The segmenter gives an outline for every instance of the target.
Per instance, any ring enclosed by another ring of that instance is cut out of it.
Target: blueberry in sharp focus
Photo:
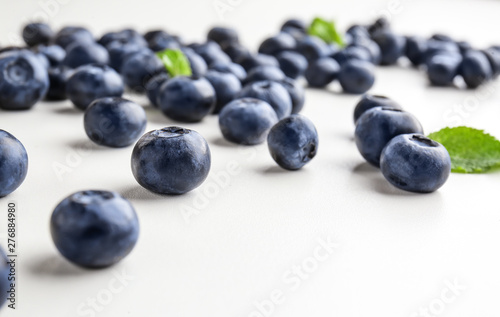
[[[449,154],[444,146],[420,134],[404,134],[395,137],[389,142],[382,152],[380,162],[381,171],[384,176],[391,184],[400,189],[413,192],[424,193],[432,192],[440,188],[446,181],[450,175],[451,167],[451,162]]]
[[[239,39],[238,34],[235,30],[231,28],[221,27],[214,27],[210,29],[207,35],[207,40],[215,42],[223,49],[224,49],[230,45],[235,44],[239,44]]]
[[[357,123],[358,119],[367,111],[373,108],[378,107],[394,108],[395,109],[403,110],[400,104],[389,98],[385,96],[365,94],[357,104],[355,108],[353,118],[354,116],[354,123]]]
[[[471,50],[464,54],[462,62],[459,69],[460,74],[469,88],[476,88],[492,78],[493,74],[492,68],[488,59],[484,53],[480,51]]]
[[[68,97],[79,110],[84,110],[96,99],[104,97],[120,97],[124,91],[124,87],[122,79],[116,71],[110,67],[105,65],[92,64],[82,66],[76,69],[66,83],[66,93]]]
[[[250,145],[260,144],[265,141],[268,133],[272,126],[278,122],[278,118],[275,111],[267,102],[253,98],[240,98],[232,101],[223,108],[219,115],[219,126],[225,139],[231,142],[239,144]]]
[[[398,61],[400,57],[404,55],[405,51],[406,42],[406,38],[402,36],[396,34],[391,31],[382,31],[377,33],[373,36],[373,40],[379,45],[381,52],[381,65],[393,65]]]
[[[278,59],[279,65],[284,74],[288,77],[295,79],[303,75],[308,65],[307,59],[299,53],[289,51],[285,51],[278,54],[276,57]]]
[[[259,66],[272,66],[279,67],[279,64],[276,58],[272,56],[263,54],[250,54],[242,56],[236,62],[244,68],[246,72],[248,72],[252,69]]]
[[[26,150],[21,142],[10,133],[1,129],[0,130],[0,197],[3,197],[15,191],[23,182],[27,174],[28,166],[28,156]]]
[[[286,78],[278,82],[288,91],[291,98],[292,104],[292,114],[299,113],[303,108],[305,100],[305,92],[304,87],[295,80],[291,78]]]
[[[178,76],[169,80],[161,86],[158,99],[158,106],[166,116],[174,120],[182,122],[198,122],[213,111],[216,103],[216,93],[213,87],[207,79],[203,78]]]
[[[247,72],[245,70],[241,65],[234,63],[228,63],[230,64],[219,62],[215,62],[210,65],[210,70],[213,70],[224,73],[230,73],[236,76],[240,81],[241,82],[243,82],[247,76]]]
[[[100,268],[110,266],[120,261],[130,253],[138,240],[139,230],[139,222],[135,211],[130,202],[115,192],[95,190],[86,190],[77,192],[65,198],[57,205],[52,214],[50,222],[50,229],[53,241],[56,247],[65,258],[76,265],[88,268]]]
[[[242,88],[241,83],[237,77],[231,73],[226,73],[218,72],[214,70],[210,70],[206,73],[205,77],[210,83],[213,87],[215,91],[216,99],[216,105],[213,111],[215,114],[219,113],[224,106],[236,98]]]
[[[200,134],[193,130],[173,126],[151,131],[141,137],[134,148],[131,161],[133,174],[138,183],[145,188],[153,192],[161,194],[182,194],[190,191],[196,188],[202,184],[208,175],[211,164],[211,156],[209,147],[206,141]]]
[[[278,82],[268,81],[261,81],[252,83],[243,87],[238,97],[241,98],[254,98],[262,100],[268,103],[275,111],[279,120],[291,114],[292,108],[292,103],[290,95],[287,90],[283,85]]]
[[[267,140],[270,153],[272,157],[278,165],[285,169],[292,170],[296,170],[301,168],[316,156],[318,148],[318,134],[314,125],[309,119],[299,114],[294,114],[281,120],[270,129]]]
[[[153,77],[146,83],[145,87],[147,96],[151,104],[152,105],[156,108],[158,108],[159,102],[159,96],[161,88],[161,87],[166,81],[170,79],[170,76],[166,73],[161,73]]]
[[[304,74],[307,81],[310,86],[315,87],[325,87],[333,81],[338,78],[339,73],[341,69],[337,61],[332,58],[328,57],[324,57],[310,62]]]
[[[144,92],[146,83],[153,77],[158,74],[166,71],[164,64],[161,61],[151,50],[142,50],[128,56],[123,63],[120,72],[127,87],[136,92]]]
[[[423,134],[422,126],[415,116],[407,112],[398,109],[382,107],[376,107],[367,111],[361,116],[357,122],[355,132],[355,143],[361,155],[371,164],[378,167],[380,163],[380,156],[383,149],[392,138],[400,134],[417,133]]]
[[[284,51],[290,51],[295,49],[296,45],[296,41],[290,34],[283,32],[278,34],[263,41],[259,47],[258,52],[262,54],[272,55],[274,56]]]
[[[451,86],[453,83],[455,78],[458,74],[460,65],[462,60],[462,55],[457,53],[455,54],[445,53],[447,54],[439,54],[432,57],[427,62],[427,74],[428,78],[432,85],[437,86]]]
[[[49,88],[45,97],[48,100],[56,101],[57,100],[67,100],[66,87],[66,83],[71,75],[73,74],[73,70],[67,66],[61,65],[56,67],[50,68],[48,71],[49,80],[50,84],[49,83]]]
[[[247,73],[247,77],[245,79],[242,83],[244,85],[255,82],[260,81],[267,80],[278,81],[282,80],[287,77],[280,68],[273,66],[259,66],[252,69]]]
[[[62,64],[72,68],[76,68],[83,65],[95,63],[100,64],[109,64],[109,54],[107,50],[102,46],[98,44],[88,44],[74,43],[67,47],[67,52]]]
[[[341,86],[344,92],[354,94],[362,94],[368,91],[373,85],[375,81],[374,66],[370,63],[366,61],[358,60],[352,60],[347,62],[342,66],[338,75],[338,79]]]
[[[7,300],[8,296],[8,292],[10,289],[10,282],[8,278],[9,278],[10,268],[9,261],[4,251],[0,245],[0,308],[2,307]]]
[[[41,63],[37,56],[33,53],[27,50],[14,50],[0,54],[0,108],[7,110],[25,110],[30,108],[45,96],[49,86],[49,80],[46,68]]]
[[[50,26],[44,23],[30,23],[25,26],[22,32],[23,39],[28,46],[34,46],[42,44],[47,45],[51,40],[54,35],[54,33]]]
[[[58,32],[55,35],[53,40],[55,44],[60,46],[65,49],[71,44],[77,42],[82,44],[86,43],[89,44],[95,42],[93,35],[86,29],[82,27],[69,26],[63,28]]]
[[[320,39],[314,36],[307,36],[296,44],[296,51],[302,55],[310,62],[319,58],[327,56],[330,51],[326,43]]]
[[[51,67],[55,67],[60,65],[64,59],[66,55],[66,51],[61,47],[57,45],[51,45],[47,46],[43,45],[39,45],[37,49],[38,54],[43,54],[48,60]]]

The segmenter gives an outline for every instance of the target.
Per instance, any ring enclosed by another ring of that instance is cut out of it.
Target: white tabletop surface
[[[364,163],[353,142],[352,110],[359,97],[341,94],[335,84],[327,91],[308,89],[304,114],[316,124],[321,140],[317,157],[301,171],[287,172],[277,167],[264,145],[240,148],[222,140],[215,116],[196,124],[182,124],[200,132],[210,144],[213,164],[208,180],[199,188],[183,196],[161,197],[149,193],[136,183],[130,169],[131,148],[109,149],[92,145],[83,131],[82,114],[67,101],[56,103],[41,102],[28,112],[0,112],[0,126],[22,140],[30,156],[29,174],[18,191],[0,200],[0,244],[5,247],[7,202],[14,201],[18,207],[18,310],[2,308],[0,316],[140,316],[301,317],[305,316],[378,317],[427,316],[477,317],[499,316],[500,278],[500,208],[498,202],[500,173],[481,175],[452,174],[447,183],[434,194],[416,195],[393,189],[376,169]],[[48,16],[54,28],[70,24],[86,25],[96,34],[131,25],[142,32],[160,26],[191,41],[203,39],[209,27],[216,24],[236,26],[244,43],[255,49],[263,38],[276,32],[282,20],[294,16],[309,19],[317,15],[335,18],[342,28],[357,22],[368,22],[379,12],[389,12],[396,32],[428,36],[435,32],[446,33],[480,47],[500,42],[500,1],[420,1],[404,0],[370,1],[270,1],[266,0],[92,1],[61,0],[17,1],[0,0],[0,45],[5,46],[19,34],[22,24],[33,17]],[[141,234],[135,250],[117,266],[101,270],[81,270],[63,259],[52,244],[48,219],[57,203],[72,192],[85,189],[116,190],[131,200],[140,218]],[[427,133],[451,125],[461,124],[483,129],[500,138],[500,94],[498,81],[479,91],[429,87],[424,74],[407,67],[376,68],[376,83],[371,92],[392,97],[420,119]],[[146,107],[149,130],[175,124],[147,105],[145,98],[131,96]],[[65,165],[67,173],[58,176],[53,167]],[[218,13],[216,5],[227,10]]]

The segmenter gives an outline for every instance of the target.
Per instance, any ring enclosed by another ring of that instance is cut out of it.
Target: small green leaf
[[[171,77],[180,76],[191,76],[192,72],[190,64],[188,59],[181,50],[166,49],[162,51],[156,53],[156,54],[164,64],[167,71]]]
[[[309,35],[315,36],[320,38],[327,43],[336,43],[341,47],[345,47],[345,42],[342,35],[336,29],[334,21],[327,21],[321,18],[317,17],[312,22],[308,30]]]
[[[452,164],[452,172],[459,173],[483,173],[494,168],[500,167],[500,141],[481,130],[463,126],[451,128],[445,128],[437,132],[431,133],[428,137],[442,144],[448,151],[450,155]]]

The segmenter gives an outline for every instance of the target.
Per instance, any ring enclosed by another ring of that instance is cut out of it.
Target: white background
[[[14,201],[18,206],[19,244],[19,268],[18,311],[2,308],[0,316],[218,316],[223,317],[250,316],[297,317],[301,316],[382,317],[419,316],[419,308],[432,308],[430,315],[462,317],[499,315],[500,279],[500,210],[498,199],[500,173],[483,175],[452,175],[443,188],[433,194],[419,195],[402,192],[391,187],[377,170],[364,163],[352,141],[353,131],[352,112],[358,96],[339,94],[339,88],[333,84],[329,91],[308,90],[304,114],[313,120],[319,131],[320,143],[318,156],[300,172],[288,172],[276,167],[265,146],[240,148],[223,141],[214,116],[200,123],[182,125],[197,130],[208,140],[212,151],[211,177],[199,188],[183,196],[161,197],[148,193],[135,182],[130,169],[131,148],[109,149],[92,145],[84,133],[81,113],[73,108],[69,101],[54,103],[41,102],[28,112],[0,112],[0,127],[12,133],[23,142],[29,153],[30,165],[27,179],[15,193],[0,200],[0,232],[5,233],[7,202]],[[86,25],[96,34],[130,25],[142,31],[160,26],[191,41],[203,39],[209,27],[216,24],[235,26],[245,44],[255,49],[261,40],[277,31],[283,20],[292,16],[309,19],[317,15],[335,18],[342,29],[355,22],[368,22],[379,12],[394,12],[390,16],[397,33],[427,35],[441,31],[480,47],[498,42],[500,1],[320,1],[220,0],[232,4],[231,9],[219,15],[212,1],[87,1],[67,0],[60,6],[56,0],[26,1],[0,0],[0,45],[6,45],[18,35],[24,23],[34,17],[49,16],[50,23],[56,28],[69,24]],[[117,266],[103,270],[84,270],[71,265],[58,254],[50,238],[48,218],[59,201],[74,191],[94,188],[118,191],[131,200],[140,217],[141,235],[135,250]],[[428,133],[450,125],[462,124],[483,129],[500,138],[500,82],[476,91],[429,87],[424,74],[407,67],[376,68],[376,83],[371,92],[391,96],[419,118]],[[134,97],[144,106],[148,116],[148,130],[175,124],[148,106],[146,99]],[[312,258],[321,240],[335,240],[336,248],[325,260],[318,262]],[[284,300],[274,306],[269,314],[254,313],[261,302],[267,303],[276,292],[281,292]],[[304,264],[310,271],[306,279],[292,279],[292,267]],[[461,288],[453,294],[446,281],[457,282]],[[214,179],[231,173],[228,181],[220,186]],[[87,304],[88,298],[97,298],[98,307],[92,310]],[[68,172],[58,176],[53,167],[65,165]],[[121,284],[115,276],[124,273],[132,278]],[[199,214],[185,218],[183,210],[197,210]],[[5,247],[6,237],[3,233],[0,244]],[[227,168],[228,164],[236,166],[236,172]]]

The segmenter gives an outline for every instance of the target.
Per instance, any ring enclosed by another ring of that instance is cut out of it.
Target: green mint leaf
[[[450,155],[452,164],[452,172],[459,173],[483,173],[493,168],[500,167],[500,141],[481,130],[463,126],[451,128],[445,128],[437,132],[431,133],[428,137],[442,144],[448,151]]]
[[[335,43],[341,47],[345,47],[345,43],[342,35],[336,29],[334,21],[327,21],[321,18],[315,18],[312,22],[308,30],[308,34],[314,36],[318,37],[327,43]]]
[[[156,54],[164,64],[167,71],[171,77],[180,76],[191,76],[192,72],[190,64],[188,59],[181,50],[166,49],[162,51],[156,53]]]

